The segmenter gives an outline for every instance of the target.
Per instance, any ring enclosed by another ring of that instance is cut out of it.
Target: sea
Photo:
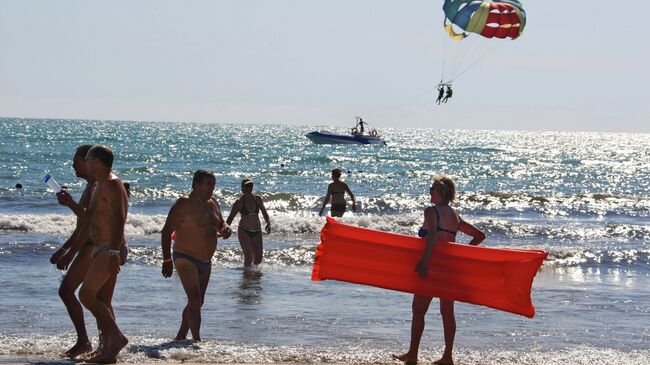
[[[415,236],[429,202],[428,189],[434,176],[442,173],[455,179],[458,192],[454,205],[463,218],[488,234],[483,246],[544,250],[550,255],[533,282],[532,298],[537,314],[531,319],[476,305],[456,303],[457,332],[454,356],[457,364],[650,364],[650,134],[507,131],[440,129],[435,122],[427,129],[379,128],[386,145],[315,145],[304,136],[316,127],[254,124],[219,124],[0,118],[0,363],[61,362],[57,355],[75,343],[75,331],[56,290],[64,273],[49,263],[49,257],[68,237],[76,225],[72,212],[58,203],[41,178],[47,172],[78,199],[86,182],[74,176],[71,164],[75,148],[82,144],[105,144],[115,151],[114,171],[132,187],[125,233],[130,249],[129,260],[120,273],[113,302],[118,323],[130,342],[117,359],[121,362],[302,363],[396,363],[389,354],[405,352],[409,343],[412,295],[337,281],[312,282],[310,278],[314,255],[325,219],[317,215],[333,168],[339,168],[360,205],[359,211],[345,213],[343,223]],[[240,194],[240,180],[251,177],[270,214],[273,232],[264,236],[265,259],[255,276],[244,273],[242,253],[236,237],[219,241],[202,315],[202,342],[173,341],[186,300],[178,277],[162,278],[160,232],[173,201],[190,191],[193,172],[198,169],[212,170],[217,176],[215,195],[226,214]],[[443,346],[442,326],[437,300],[433,300],[421,346],[420,363],[430,363],[441,357]],[[98,335],[93,317],[86,311],[86,325],[95,345]],[[332,132],[347,133],[347,128],[328,128]],[[458,242],[469,242],[469,237],[459,235]]]

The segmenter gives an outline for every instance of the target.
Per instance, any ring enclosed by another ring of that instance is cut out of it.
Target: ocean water
[[[345,223],[399,233],[416,234],[428,201],[428,189],[432,176],[441,172],[455,178],[459,192],[456,206],[463,217],[487,232],[486,246],[544,249],[550,257],[534,281],[532,297],[538,313],[533,319],[457,302],[456,361],[461,364],[579,364],[650,364],[650,135],[420,129],[381,129],[388,146],[316,146],[303,137],[312,127],[108,121],[1,119],[0,127],[0,362],[49,360],[74,343],[74,329],[56,292],[62,273],[49,264],[49,256],[73,231],[75,220],[39,179],[47,171],[78,199],[84,182],[74,176],[70,163],[75,146],[88,143],[110,145],[116,156],[113,170],[131,185],[132,194],[126,228],[131,258],[119,276],[114,303],[118,323],[131,341],[120,355],[119,361],[268,362],[391,363],[389,354],[408,349],[411,295],[339,282],[310,282],[310,269],[324,219],[317,215],[333,167],[339,167],[361,205],[360,212],[346,214]],[[241,269],[243,259],[236,237],[220,241],[203,311],[202,343],[172,342],[186,300],[177,276],[165,280],[160,274],[159,233],[173,200],[190,191],[192,172],[201,167],[217,173],[215,194],[226,214],[239,194],[239,183],[244,176],[252,178],[270,213],[274,232],[264,238],[265,260],[258,275],[247,277]],[[422,344],[421,362],[431,362],[441,354],[443,342],[440,316],[435,303],[431,307]],[[93,317],[86,311],[86,322],[92,336],[96,335]]]

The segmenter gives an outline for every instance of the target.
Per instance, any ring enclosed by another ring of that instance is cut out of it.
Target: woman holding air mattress
[[[447,177],[440,175],[435,177],[429,192],[433,205],[424,210],[424,223],[417,235],[426,238],[426,250],[414,270],[422,277],[426,277],[428,273],[428,268],[434,246],[446,242],[455,242],[457,232],[461,232],[473,237],[469,245],[477,245],[485,239],[485,234],[472,225],[464,221],[449,204],[454,201],[456,192],[454,181]],[[411,341],[409,351],[401,355],[393,355],[393,357],[412,365],[417,362],[420,341],[425,325],[425,317],[433,297],[414,294],[412,309]],[[456,324],[454,312],[454,301],[440,298],[440,310],[443,321],[445,348],[442,358],[433,363],[437,364],[453,364],[452,352],[456,329]]]

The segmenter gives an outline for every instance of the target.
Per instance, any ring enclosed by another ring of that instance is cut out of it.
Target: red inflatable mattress
[[[415,267],[423,255],[426,239],[345,225],[329,217],[321,232],[321,242],[318,246],[312,273],[312,280],[317,281],[330,279],[475,304],[489,307],[533,318],[535,312],[530,295],[534,277],[547,256],[544,251],[495,248],[440,242],[435,245],[426,278],[420,277],[415,271]]]

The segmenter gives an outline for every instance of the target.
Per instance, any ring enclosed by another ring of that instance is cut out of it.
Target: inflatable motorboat
[[[364,126],[366,123],[360,117],[356,117],[357,123],[355,127],[351,129],[351,133],[348,135],[337,134],[329,131],[316,131],[306,134],[306,137],[316,144],[386,144],[384,140],[379,136],[376,130],[372,130],[366,134],[364,134],[365,129]]]

